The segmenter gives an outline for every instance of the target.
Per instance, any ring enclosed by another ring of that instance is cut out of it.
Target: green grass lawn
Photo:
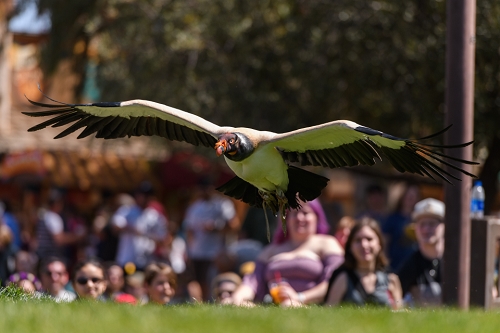
[[[153,306],[135,306],[119,304],[78,302],[66,304],[59,304],[46,300],[30,300],[17,295],[13,297],[0,294],[0,332],[51,332],[76,332],[195,332],[285,332],[289,333],[300,332],[340,332],[344,333],[367,332],[443,332],[476,332],[487,333],[500,332],[500,313],[476,310],[467,312],[455,310],[417,310],[396,312],[378,309],[329,308],[314,307],[295,309],[283,309],[276,307],[241,308],[210,305],[189,305],[165,307]]]

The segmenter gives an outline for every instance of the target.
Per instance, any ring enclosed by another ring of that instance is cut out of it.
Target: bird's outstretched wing
[[[171,140],[182,141],[195,145],[202,145],[208,147],[213,147],[217,140],[218,134],[224,132],[224,128],[216,125],[198,116],[158,103],[142,100],[133,100],[121,102],[106,102],[83,104],[67,104],[50,99],[56,104],[46,104],[28,100],[31,104],[50,109],[45,111],[31,112],[23,112],[23,114],[34,117],[51,117],[50,119],[27,130],[36,131],[48,126],[57,127],[72,124],[54,138],[62,138],[84,127],[78,138],[83,138],[95,133],[97,138],[111,139],[129,136],[147,136],[158,135]]]
[[[426,145],[421,141],[440,134],[447,130],[450,126],[439,132],[428,137],[416,140],[401,139],[367,127],[362,126],[350,121],[340,120],[276,135],[265,143],[274,145],[282,154],[283,158],[290,162],[297,162],[304,166],[309,165],[333,168],[345,166],[366,165],[373,165],[377,159],[381,159],[379,155],[384,155],[398,171],[414,173],[425,175],[435,179],[433,175],[437,176],[448,182],[448,177],[459,179],[442,168],[439,164],[444,164],[456,170],[472,177],[476,176],[454,165],[446,160],[452,160],[469,164],[479,164],[474,162],[454,158],[439,152],[434,148],[457,148],[469,146],[472,142],[450,146],[442,146]]]

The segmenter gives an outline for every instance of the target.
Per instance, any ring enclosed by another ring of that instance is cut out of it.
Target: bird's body
[[[78,138],[96,133],[96,137],[107,139],[145,135],[157,135],[173,140],[214,148],[218,156],[224,155],[227,164],[237,176],[217,189],[221,192],[254,206],[267,206],[276,212],[299,207],[299,200],[308,201],[317,198],[329,179],[291,165],[296,162],[302,166],[321,166],[331,168],[360,165],[373,165],[383,154],[398,171],[430,176],[436,175],[449,183],[448,177],[459,179],[438,165],[445,164],[459,172],[475,177],[470,173],[457,167],[446,160],[454,160],[470,164],[476,163],[456,159],[438,152],[434,148],[458,148],[467,146],[473,142],[450,146],[435,146],[423,144],[420,140],[401,139],[347,120],[338,120],[281,134],[247,128],[221,127],[195,115],[155,102],[140,100],[108,103],[66,104],[52,100],[57,104],[47,104],[30,101],[34,105],[45,107],[50,110],[38,112],[24,112],[30,116],[38,117],[51,116],[48,120],[28,130],[35,131],[48,126],[55,127],[72,124],[55,137],[59,139],[84,127]]]
[[[260,190],[265,191],[274,192],[279,188],[285,190],[288,188],[288,178],[287,171],[288,167],[281,155],[272,145],[263,145],[262,149],[258,149],[243,161],[234,161],[225,156],[224,157],[229,168],[239,177],[247,181]],[[266,163],[262,163],[262,161],[266,161]]]

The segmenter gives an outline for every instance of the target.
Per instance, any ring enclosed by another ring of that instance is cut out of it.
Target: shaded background
[[[12,104],[25,107],[23,93],[43,99],[34,83],[40,82],[44,91],[50,96],[67,102],[116,101],[139,98],[152,100],[197,114],[220,125],[243,126],[280,132],[338,119],[347,119],[402,137],[416,138],[425,136],[444,128],[444,121],[445,1],[411,1],[311,0],[306,1],[158,0],[130,1],[70,0],[21,0],[16,10],[11,6],[3,10],[5,22],[30,3],[37,2],[40,12],[50,16],[51,22],[37,32],[30,31],[14,33],[14,45],[36,45],[29,59],[35,59],[38,66],[27,73],[23,66],[13,75]],[[500,154],[495,154],[500,144],[500,133],[497,127],[500,122],[500,2],[485,0],[477,3],[475,130],[475,159],[482,164],[475,171],[485,184],[487,213],[499,210],[497,195]],[[224,167],[214,162],[213,151],[194,149],[158,138],[145,138],[134,142],[98,143],[94,140],[84,141],[91,151],[97,144],[101,153],[122,151],[121,156],[128,155],[168,164],[174,152],[187,150],[207,159],[217,170]],[[373,169],[355,168],[349,177],[339,173],[339,181],[367,177],[348,191],[332,190],[331,199],[340,200],[350,213],[363,193],[356,188],[371,182],[417,181],[424,186],[431,184],[427,192],[440,198],[440,183],[398,174],[382,163]],[[37,148],[44,149],[53,144],[40,137]],[[57,150],[72,146],[69,139],[63,147],[49,148]],[[10,142],[3,148],[7,153],[15,143]],[[165,171],[154,171],[155,176],[165,175]],[[23,147],[34,147],[32,142]]]

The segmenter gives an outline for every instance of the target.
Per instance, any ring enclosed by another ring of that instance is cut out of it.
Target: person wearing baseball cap
[[[418,249],[402,264],[397,273],[400,279],[403,292],[405,299],[409,305],[422,306],[433,306],[441,304],[441,262],[444,251],[444,226],[445,206],[443,202],[432,198],[427,198],[415,204],[412,216],[414,227],[418,245]]]

